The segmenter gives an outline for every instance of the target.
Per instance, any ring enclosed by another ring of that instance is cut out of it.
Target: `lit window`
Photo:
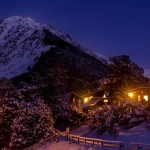
[[[148,101],[148,95],[144,95],[145,102],[146,101]]]
[[[104,99],[104,103],[108,103],[108,99]]]
[[[138,101],[141,101],[140,95],[138,95]]]

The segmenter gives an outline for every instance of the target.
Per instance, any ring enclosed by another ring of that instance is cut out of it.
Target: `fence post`
[[[70,135],[70,128],[68,128],[70,127],[66,128],[66,133],[67,139],[68,141],[70,137],[69,133]]]
[[[92,149],[94,150],[94,139],[92,142]]]
[[[119,150],[121,150],[122,146],[121,142],[119,145],[120,145],[119,148]]]
[[[79,140],[79,136],[78,139],[78,144],[80,141]]]
[[[137,143],[136,146],[136,150],[140,149],[139,148]]]
[[[102,150],[103,143],[100,139],[100,150]]]
[[[57,138],[56,131],[54,131],[54,140],[57,141],[58,139]]]

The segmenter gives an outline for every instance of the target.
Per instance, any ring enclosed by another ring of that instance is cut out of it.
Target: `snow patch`
[[[65,141],[60,141],[58,142],[52,142],[43,146],[39,148],[36,148],[36,150],[92,150],[92,148],[90,148],[90,147],[77,144],[72,143]]]

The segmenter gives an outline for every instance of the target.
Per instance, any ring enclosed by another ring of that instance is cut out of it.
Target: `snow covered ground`
[[[74,134],[75,134],[87,137],[93,138],[97,138],[105,140],[120,141],[128,142],[132,142],[145,143],[150,144],[150,126],[145,122],[143,123],[138,126],[136,126],[128,130],[127,129],[125,130],[120,131],[119,136],[115,137],[111,136],[107,133],[102,134],[104,135],[98,135],[100,134],[96,131],[91,131],[90,133],[90,128],[87,126],[82,127],[77,129],[71,132]]]
[[[91,131],[89,127],[88,126],[84,126],[77,129],[71,132],[73,134],[79,135],[87,137],[103,139],[108,140],[117,141],[132,142],[145,143],[150,144],[150,128],[147,124],[146,121],[138,126],[131,128],[133,129],[126,130],[122,130],[119,135],[120,136],[114,137],[110,136],[106,133],[102,135],[99,135],[97,131]],[[55,142],[49,143],[35,150],[92,150],[92,146],[86,146],[73,143],[66,141],[58,141],[60,142]]]
[[[59,142],[55,142],[49,143],[35,150],[92,150],[92,147],[89,146],[85,146],[80,144],[76,144],[65,141],[61,141]]]

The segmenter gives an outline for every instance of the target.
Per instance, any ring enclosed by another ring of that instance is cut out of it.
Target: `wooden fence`
[[[110,149],[108,150],[150,150],[150,144],[139,143],[129,142],[114,141],[98,139],[94,138],[90,138],[79,136],[72,134],[67,134],[64,132],[60,132],[58,133],[60,134],[55,137],[64,136],[62,137],[66,136],[68,140],[69,140],[75,143],[75,142],[79,144],[80,143],[85,145],[92,146],[94,150],[95,147],[98,147],[95,149],[104,150],[108,148]],[[44,140],[36,144],[35,144],[32,146],[25,149],[23,150],[35,150],[39,147],[49,142],[50,142],[50,138],[48,138]]]
[[[74,142],[80,143],[84,143],[86,145],[91,145],[93,147],[99,147],[99,150],[102,150],[106,148],[106,147],[111,149],[114,150],[112,149],[117,150],[150,150],[150,144],[136,143],[132,142],[128,142],[114,141],[105,140],[92,138],[83,137],[71,134],[67,134],[67,139],[68,139]]]

